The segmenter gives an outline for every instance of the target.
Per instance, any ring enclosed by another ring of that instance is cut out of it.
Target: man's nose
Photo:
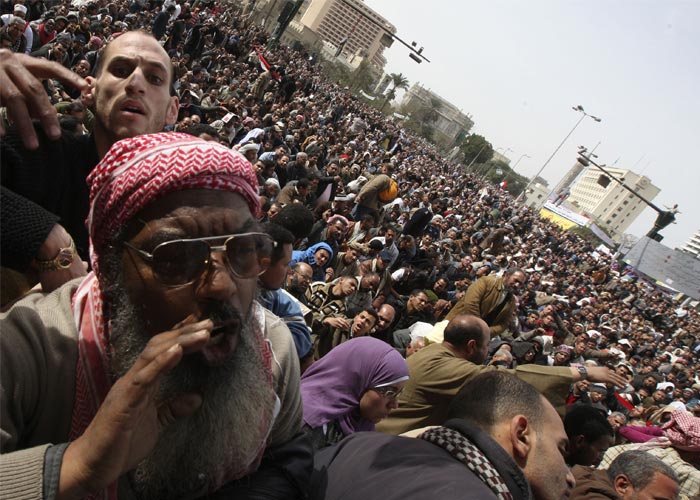
[[[569,486],[569,491],[573,490],[576,484],[576,482],[575,478],[570,469],[569,469],[567,473],[566,480],[568,488]]]
[[[135,93],[141,94],[145,93],[146,85],[146,78],[141,68],[140,67],[136,67],[127,78],[127,91]]]
[[[212,252],[212,256],[208,268],[201,279],[196,292],[199,297],[208,299],[227,300],[237,292],[236,283],[229,267],[222,252]]]

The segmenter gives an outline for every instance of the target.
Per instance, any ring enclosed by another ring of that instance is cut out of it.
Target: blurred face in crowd
[[[328,251],[324,249],[320,249],[315,252],[314,256],[315,260],[317,266],[321,267],[325,266],[328,262],[330,258],[330,255]]]
[[[503,282],[504,289],[512,293],[517,294],[522,288],[526,282],[526,278],[524,273],[520,271],[516,271],[510,275],[505,278]]]
[[[340,220],[337,220],[328,226],[327,231],[327,241],[340,241],[344,236],[348,227]]]
[[[355,338],[368,335],[376,323],[376,319],[372,315],[365,311],[361,311],[353,320],[351,330],[351,337]]]
[[[429,300],[426,294],[421,292],[416,295],[410,297],[407,304],[408,308],[411,312],[415,310],[420,311],[424,311],[429,304]]]
[[[377,312],[378,314],[377,331],[383,331],[389,328],[394,321],[396,312],[392,305],[384,304],[379,309]]]

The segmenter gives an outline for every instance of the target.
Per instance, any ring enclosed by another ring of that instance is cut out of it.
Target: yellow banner
[[[567,230],[578,226],[577,224],[549,210],[543,208],[540,211],[540,217],[549,220],[554,223],[561,227],[562,229]]]

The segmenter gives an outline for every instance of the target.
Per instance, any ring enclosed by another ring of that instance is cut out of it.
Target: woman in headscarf
[[[293,251],[292,259],[290,264],[292,267],[299,262],[304,262],[308,264],[312,267],[313,271],[312,277],[313,281],[327,281],[326,271],[330,267],[333,256],[333,252],[330,246],[324,242],[320,242],[302,251]],[[332,279],[332,273],[330,277]]]
[[[336,443],[354,432],[374,430],[375,424],[388,416],[390,412],[398,406],[397,399],[409,375],[405,360],[396,350],[383,341],[369,337],[358,337],[350,340],[334,348],[305,372],[301,380],[301,388],[303,407],[304,430],[310,434],[315,449],[319,449]]]

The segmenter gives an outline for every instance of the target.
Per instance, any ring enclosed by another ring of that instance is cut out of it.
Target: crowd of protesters
[[[491,307],[480,315],[490,328],[491,336],[486,364],[509,368],[531,364],[549,366],[607,366],[628,381],[624,388],[581,380],[572,385],[566,403],[569,407],[592,406],[607,417],[618,443],[647,441],[662,434],[686,449],[700,450],[698,426],[679,431],[685,414],[700,416],[700,316],[693,308],[682,309],[671,294],[621,264],[608,252],[538,216],[509,193],[445,160],[438,149],[324,76],[313,55],[283,45],[266,50],[268,38],[261,26],[251,23],[246,7],[196,0],[192,2],[103,0],[78,6],[41,0],[20,4],[3,2],[0,47],[59,62],[83,77],[95,76],[105,45],[128,30],[150,31],[168,52],[176,74],[172,91],[179,97],[179,112],[174,129],[237,149],[253,165],[258,178],[262,209],[260,222],[277,223],[293,233],[293,253],[281,261],[284,268],[292,262],[281,289],[293,299],[306,332],[295,333],[295,344],[303,369],[355,337],[371,336],[386,343],[406,358],[443,337],[444,324],[457,304],[466,300],[474,283],[519,276],[513,294],[500,297],[498,312]],[[89,134],[95,117],[72,87],[47,79],[44,87],[60,114],[60,124],[68,133]],[[323,364],[302,375],[302,396],[318,383]],[[389,387],[390,412],[400,391]],[[324,423],[317,418],[306,423],[315,429]],[[312,415],[333,413],[322,407]],[[403,363],[395,371],[403,376]],[[675,432],[663,434],[671,425]]]

